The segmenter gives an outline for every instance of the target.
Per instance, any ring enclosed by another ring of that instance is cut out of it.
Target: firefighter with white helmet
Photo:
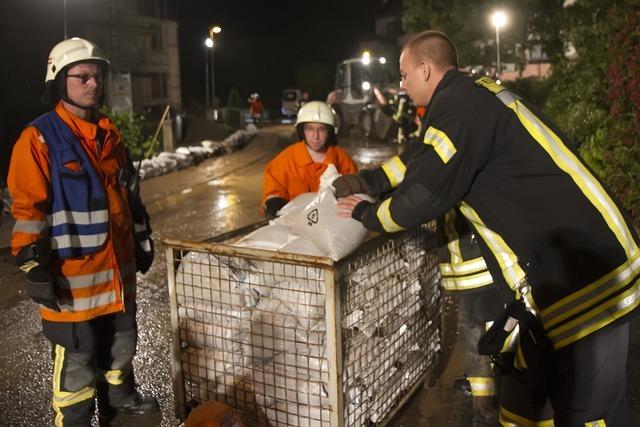
[[[136,271],[147,272],[153,259],[153,242],[150,236],[149,219],[136,191],[129,191],[133,167],[118,130],[111,120],[98,112],[103,96],[103,84],[109,64],[108,57],[94,44],[78,37],[59,42],[52,50],[47,63],[45,100],[55,105],[52,110],[37,118],[25,128],[13,149],[7,184],[13,197],[12,213],[16,220],[10,246],[19,266],[26,274],[26,293],[40,306],[43,334],[51,343],[54,362],[52,406],[55,412],[54,425],[91,426],[97,396],[100,420],[109,420],[120,412],[143,414],[159,411],[157,399],[143,396],[136,391],[132,363],[137,341],[136,308]]]
[[[296,127],[297,134],[300,140],[287,148],[270,161],[265,170],[262,201],[261,207],[266,215],[271,218],[275,217],[279,209],[296,196],[308,192],[317,192],[319,188],[319,180],[329,164],[334,164],[340,174],[350,174],[356,172],[356,165],[344,149],[337,147],[337,133],[335,112],[326,103],[318,101],[311,101],[302,106],[297,114]]]

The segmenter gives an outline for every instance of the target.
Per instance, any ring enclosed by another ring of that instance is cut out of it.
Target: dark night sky
[[[371,6],[381,2],[369,0],[274,1],[197,1],[193,0],[170,3],[169,17],[179,22],[179,35],[183,98],[186,106],[193,99],[204,103],[204,68],[205,54],[203,42],[209,26],[216,24],[224,29],[216,39],[215,54],[215,75],[217,95],[225,102],[230,88],[236,87],[243,97],[256,90],[266,98],[268,107],[277,108],[277,103],[282,89],[295,86],[295,67],[305,63],[322,62],[334,66],[339,60],[359,54],[358,47],[360,42],[372,37],[374,32],[374,16]]]

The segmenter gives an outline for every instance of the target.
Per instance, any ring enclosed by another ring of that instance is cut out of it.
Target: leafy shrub
[[[139,160],[143,158],[151,146],[152,138],[144,134],[143,130],[145,119],[143,115],[137,115],[133,113],[119,112],[114,112],[104,107],[100,111],[109,117],[114,123],[117,128],[120,132],[125,146],[129,149],[132,159]],[[153,151],[150,155],[156,154],[159,149],[157,143]]]

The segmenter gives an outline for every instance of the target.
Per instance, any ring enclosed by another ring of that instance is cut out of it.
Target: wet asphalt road
[[[142,182],[142,194],[151,216],[156,244],[156,258],[150,271],[145,276],[139,275],[138,308],[139,339],[137,355],[134,360],[137,381],[142,392],[154,395],[160,401],[161,413],[152,417],[128,416],[115,419],[113,426],[179,426],[174,410],[171,369],[169,304],[165,266],[164,251],[160,242],[163,238],[201,240],[261,220],[258,210],[263,170],[267,161],[290,142],[292,127],[281,125],[265,127],[242,151],[204,161],[200,165]],[[51,366],[49,342],[41,335],[39,319],[35,305],[23,294],[21,273],[13,266],[11,257],[0,253],[0,285],[3,290],[0,300],[0,327],[3,332],[0,344],[0,426],[51,426],[50,393]],[[392,423],[397,426],[446,426],[465,427],[471,425],[468,399],[454,393],[451,388],[453,380],[463,372],[455,347],[455,307],[446,301],[443,351],[431,382],[414,396]],[[373,166],[396,153],[396,146],[364,142],[357,134],[351,139],[340,142],[352,154],[360,166]],[[640,419],[640,337],[633,333],[639,328],[632,327],[629,373],[629,390],[634,419]]]

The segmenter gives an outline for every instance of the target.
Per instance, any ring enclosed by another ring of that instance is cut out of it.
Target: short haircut
[[[434,30],[427,30],[416,35],[406,42],[404,49],[411,57],[414,61],[419,62],[423,60],[429,60],[438,67],[442,69],[447,69],[453,67],[458,68],[458,54],[456,49],[452,42],[444,33]]]

